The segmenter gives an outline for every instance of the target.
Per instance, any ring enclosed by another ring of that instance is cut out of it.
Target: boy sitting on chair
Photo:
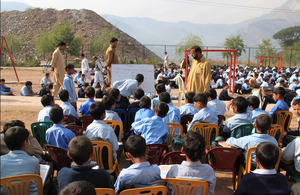
[[[103,97],[102,102],[105,106],[106,112],[105,110],[106,114],[104,120],[113,120],[118,121],[122,123],[123,123],[121,119],[118,114],[114,111],[116,103],[115,99],[111,96],[109,95],[107,95]]]
[[[134,102],[130,104],[129,103],[128,110],[132,108],[140,108],[140,100],[144,95],[144,90],[140,88],[139,88],[135,91],[134,98],[136,99],[135,102]]]
[[[53,96],[51,95],[45,95],[41,98],[41,102],[44,107],[39,113],[38,118],[38,122],[50,122],[49,114],[50,110],[54,105],[55,107],[55,101]]]
[[[195,95],[195,93],[191,91],[185,94],[185,105],[181,106],[180,109],[180,114],[181,116],[186,115],[193,115],[197,113],[198,111],[195,107],[193,103],[193,99]]]
[[[273,98],[276,102],[275,107],[274,105],[269,113],[269,114],[272,118],[273,116],[276,111],[280,111],[283,110],[287,111],[289,110],[289,106],[287,104],[284,100],[285,93],[285,89],[282,87],[278,87],[273,90]]]
[[[140,101],[139,104],[139,106],[142,108],[136,112],[135,117],[134,123],[135,122],[137,122],[145,118],[149,117],[153,117],[155,115],[154,111],[150,109],[151,105],[151,99],[147,96],[143,96]]]
[[[95,89],[92,87],[87,87],[85,91],[86,95],[89,99],[81,104],[80,108],[79,109],[79,113],[80,111],[81,115],[91,115],[89,111],[90,105],[95,102],[94,97],[95,99]]]

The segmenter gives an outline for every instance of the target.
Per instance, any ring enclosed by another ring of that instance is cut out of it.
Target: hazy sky
[[[212,23],[219,23],[228,24],[240,22],[255,17],[257,17],[270,12],[273,8],[277,8],[288,0],[226,0],[228,1],[220,0],[144,0],[102,0],[98,1],[94,0],[21,0],[11,0],[13,1],[5,0],[10,2],[17,1],[36,7],[47,8],[54,8],[59,10],[66,9],[89,9],[94,11],[101,15],[102,14],[108,14],[126,17],[141,17],[152,18],[161,21],[175,22],[180,21],[188,21],[201,24]]]

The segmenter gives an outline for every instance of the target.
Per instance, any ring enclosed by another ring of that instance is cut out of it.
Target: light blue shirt
[[[300,86],[299,85],[299,84],[292,83],[291,85],[290,83],[289,89],[293,91],[295,91],[295,88]]]
[[[155,97],[155,99],[154,97],[151,103],[151,109],[157,108],[155,107],[158,105],[159,101],[159,97]]]
[[[72,107],[71,103],[67,102],[62,102],[62,104],[60,106],[63,110],[64,115],[71,115],[77,118],[78,119],[79,117],[77,112],[73,106]]]
[[[123,123],[120,117],[119,116],[115,111],[111,110],[106,110],[106,115],[104,120],[113,120],[121,122],[123,125]]]
[[[210,123],[218,125],[218,120],[217,113],[212,109],[208,107],[206,107],[201,109],[200,109],[197,114],[195,114],[192,121],[188,127],[188,131],[192,129],[192,127],[195,123],[200,122]]]
[[[65,74],[64,80],[63,83],[63,89],[66,89],[68,91],[69,95],[69,101],[70,103],[77,102],[77,97],[74,84],[73,81],[73,77],[71,75]]]
[[[269,85],[267,82],[263,81],[263,83],[259,86],[262,87],[268,87]]]
[[[286,102],[282,99],[283,100],[278,100],[274,106],[272,107],[270,112],[269,113],[270,117],[274,117],[273,116],[276,111],[281,111],[281,110],[285,111],[284,110],[288,111],[289,109],[289,108]]]
[[[221,115],[225,116],[226,109],[226,105],[225,102],[222,101],[217,99],[213,99],[213,100],[208,101],[207,106],[208,107],[215,111],[218,114],[216,115]]]
[[[95,100],[93,99],[88,99],[88,100],[82,103],[79,109],[79,111],[81,114],[82,115],[91,115],[89,111],[89,108],[91,104],[95,102]]]
[[[73,81],[75,82],[76,80],[77,82],[80,77],[81,79],[81,76],[78,72],[75,76]]]
[[[118,191],[124,187],[129,184],[136,183],[147,184],[155,181],[161,179],[160,174],[160,170],[158,166],[156,165],[152,165],[147,161],[145,162],[132,164],[131,166],[127,168],[123,168],[118,177],[116,181],[114,186],[115,188],[115,193],[118,194]]]
[[[132,123],[132,128],[136,134],[141,134],[142,138],[143,136],[147,144],[157,143],[161,144],[166,143],[168,134],[168,128],[166,124],[162,119],[162,118],[158,116],[154,116],[150,118],[145,118],[137,122]]]
[[[136,122],[142,120],[143,118],[152,117],[155,115],[154,111],[150,109],[145,108],[141,108],[141,109],[137,111],[135,115],[135,119],[134,121]]]
[[[218,87],[222,87],[223,83],[223,81],[220,77],[216,82],[216,84]]]
[[[47,78],[46,75],[41,81],[41,85],[43,85],[43,86],[47,84],[48,82],[51,83],[53,82],[49,79],[51,78]]]
[[[85,81],[81,76],[77,81],[77,84],[80,85],[84,85]]]
[[[195,115],[198,111],[195,107],[193,103],[186,103],[186,104],[180,107],[180,114],[181,116],[186,115]]]
[[[241,88],[241,90],[249,90],[250,88],[250,86],[245,83],[244,83]]]
[[[169,110],[167,114],[168,115],[164,117],[163,120],[166,124],[167,122],[170,123],[179,123],[180,125],[180,110],[176,107],[175,107],[169,103],[168,106],[169,106]]]
[[[167,93],[168,91],[169,95],[171,93],[171,89],[170,85],[167,85],[165,88]]]
[[[8,88],[11,90],[9,91],[13,91],[12,88],[8,87],[4,85],[2,87],[0,84],[0,95],[9,95],[9,92],[4,92],[5,89]]]
[[[300,137],[298,137],[295,139],[287,145],[287,146],[282,152],[282,159],[286,160],[287,161],[294,161],[295,168],[299,173],[300,171]]]
[[[263,79],[260,75],[256,80],[256,82],[261,83],[263,82]]]
[[[68,145],[71,140],[76,136],[72,131],[64,127],[64,125],[60,124],[54,124],[53,126],[46,130],[46,140],[48,144],[62,148],[68,151]]]
[[[20,96],[24,96],[32,94],[32,92],[26,85],[24,86],[23,86],[20,92]]]
[[[14,150],[12,151],[11,151],[7,154],[1,156],[1,167],[0,178],[8,177],[13,176],[31,174],[35,174],[40,175],[40,171],[39,160],[36,158],[28,155],[25,151],[19,150]],[[28,189],[28,194],[31,195],[36,195],[37,193],[37,188],[35,183],[31,182]],[[1,185],[1,192],[0,194],[5,194],[4,190]]]
[[[252,113],[249,107],[248,107],[245,113],[240,113],[235,115],[231,117],[227,120],[223,129],[224,132],[230,132],[236,127],[245,124],[252,124]]]
[[[45,107],[39,112],[38,118],[38,122],[46,122],[51,121],[50,118],[49,113],[52,107],[52,106],[49,105]]]
[[[116,88],[120,90],[120,94],[125,97],[128,97],[135,94],[135,92],[138,88],[139,87],[138,82],[137,80],[131,79],[127,79],[125,80],[117,81],[113,83],[112,88]]]
[[[259,108],[256,108],[252,110],[252,123],[254,124],[256,120],[257,117],[262,114],[266,114],[269,115],[269,113],[268,112],[263,110]]]
[[[293,74],[289,79],[289,83],[293,83],[294,78],[295,79],[299,79],[296,77],[296,74]]]
[[[119,149],[118,140],[113,128],[108,125],[106,125],[104,121],[100,120],[94,120],[87,128],[85,134],[85,136],[89,138],[90,139],[97,137],[99,137],[109,142],[112,146],[113,154],[115,160],[117,157],[117,153],[115,152]]]

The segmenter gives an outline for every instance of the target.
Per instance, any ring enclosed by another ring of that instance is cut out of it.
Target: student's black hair
[[[66,46],[66,43],[63,41],[62,41],[58,43],[58,46]]]
[[[257,127],[257,129],[261,131],[263,133],[261,134],[266,134],[267,132],[271,127],[271,125],[272,121],[270,116],[266,114],[263,114],[259,115],[256,119],[255,123]]]
[[[3,129],[3,133],[4,133],[10,128],[16,126],[24,127],[25,129],[25,125],[24,122],[23,122],[19,120],[12,120],[4,124]]]
[[[116,41],[118,41],[118,39],[114,37],[112,39],[111,37],[110,43],[112,43]]]
[[[222,88],[225,88],[223,87],[228,86],[228,83],[223,83]]]
[[[217,93],[215,89],[211,88],[209,90],[208,88],[205,92],[205,95],[206,93],[207,97],[210,97],[212,99],[216,99],[217,97]]]
[[[237,107],[237,112],[240,113],[245,113],[248,107],[248,103],[246,99],[243,97],[239,96],[239,97],[234,98],[232,102],[232,105],[236,107]]]
[[[63,188],[59,193],[59,195],[96,195],[95,186],[88,182],[83,180],[79,181],[75,181],[70,183]]]
[[[175,81],[170,81],[169,83],[170,87],[175,87],[176,83],[175,85]]]
[[[300,99],[295,99],[292,104],[292,105],[296,106],[294,105],[300,105]]]
[[[261,142],[261,143],[257,145],[256,152],[256,157],[260,163],[263,168],[268,169],[274,169],[279,157],[279,151],[278,147],[274,144],[270,142]]]
[[[148,110],[151,106],[151,99],[147,96],[143,96],[140,100],[140,104],[141,108],[148,108]]]
[[[114,105],[116,101],[115,102],[115,98],[110,95],[105,95],[102,100],[102,102],[105,106],[106,111],[107,110],[110,110],[113,105]]]
[[[81,165],[89,160],[90,157],[93,152],[93,147],[92,143],[88,137],[84,136],[77,136],[71,140],[68,146],[69,152],[69,154],[71,158],[76,164]]]
[[[196,52],[200,52],[201,55],[202,53],[202,51],[200,47],[198,46],[194,46],[190,49],[192,50],[193,48],[195,51]]]
[[[206,146],[205,140],[201,134],[199,132],[195,131],[188,131],[186,135],[183,139],[183,149],[187,157],[194,162],[200,160],[205,150],[205,144]]]
[[[279,97],[284,97],[286,92],[284,88],[282,87],[278,87],[274,89],[273,92],[273,93],[278,94],[281,96]]]
[[[65,68],[66,72],[69,68],[70,69],[74,68],[74,65],[72,64],[68,64]]]
[[[267,76],[263,78],[263,81],[267,82],[268,80],[269,82],[269,77]]]
[[[63,109],[61,107],[57,106],[53,107],[50,110],[49,114],[51,121],[52,121],[56,124],[62,121],[63,119]]]
[[[120,93],[119,89],[115,88],[113,88],[109,90],[109,95],[111,96],[117,100],[120,94]]]
[[[18,126],[14,126],[7,129],[7,130],[4,135],[4,141],[9,150],[19,150],[21,149],[23,144],[25,140],[28,140],[29,134],[28,129],[27,131],[24,127]]]
[[[82,74],[82,71],[79,71],[79,74]]]
[[[54,97],[51,95],[43,95],[41,99],[41,102],[44,107],[45,107],[47,106],[52,104],[50,103],[54,101]]]
[[[4,82],[3,81],[5,82],[5,79],[0,79],[0,82]]]
[[[251,96],[247,98],[248,105],[253,107],[255,109],[259,107],[259,105],[260,101],[259,101],[258,97],[254,96]]]
[[[53,83],[50,83],[47,85],[49,89],[53,89]]]
[[[89,109],[89,113],[90,112],[92,117],[96,120],[100,120],[102,115],[105,113],[105,104],[101,102],[96,102],[92,103]]]
[[[25,84],[25,86],[31,86],[32,84],[32,82],[30,81],[26,81]]]
[[[137,80],[139,82],[143,82],[144,81],[144,77],[143,74],[137,74],[135,78],[135,80]]]
[[[208,99],[207,95],[204,93],[199,93],[195,95],[193,99],[194,102],[199,102],[203,105],[207,105]]]
[[[69,93],[66,89],[62,89],[59,93],[59,97],[61,101],[65,102],[68,101],[69,97]]]
[[[188,103],[193,103],[193,101],[195,94],[194,92],[190,91],[191,92],[187,92],[185,95],[185,100],[186,98]]]
[[[134,158],[140,158],[145,156],[146,148],[146,143],[144,138],[140,135],[132,135],[126,140],[125,147],[126,151],[131,154]]]
[[[169,110],[169,105],[168,107],[167,103],[163,102],[159,102],[157,106],[156,107],[156,111],[158,116],[162,117],[162,118],[166,116]]]
[[[144,96],[144,90],[140,88],[138,88],[135,92],[135,98],[139,100]]]
[[[159,94],[159,100],[162,102],[164,102],[168,104],[171,102],[170,94],[167,92],[163,92]]]
[[[84,83],[83,86],[88,87],[89,85],[89,83]]]
[[[90,86],[85,89],[85,93],[88,98],[93,98],[95,95],[95,89],[92,87]]]
[[[50,73],[45,73],[46,78],[49,74],[50,76]]]
[[[161,83],[162,84],[157,84],[155,88],[155,89],[158,95],[159,94],[163,92],[166,92],[165,85]]]
[[[85,77],[85,74],[82,74],[81,77]]]
[[[84,57],[86,55],[83,53],[82,52],[80,56]]]

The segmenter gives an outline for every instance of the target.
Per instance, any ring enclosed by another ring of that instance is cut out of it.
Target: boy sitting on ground
[[[273,98],[276,102],[275,106],[272,107],[270,112],[269,113],[269,114],[272,118],[274,114],[276,111],[282,111],[280,110],[287,111],[289,110],[289,106],[287,104],[284,100],[285,93],[285,89],[282,87],[277,87],[279,88],[274,88],[273,93]]]
[[[233,98],[234,97],[230,97],[228,94],[228,90],[229,88],[228,83],[224,83],[223,85],[223,89],[219,95],[219,100],[225,101],[228,100],[232,100]]]
[[[107,97],[107,95],[103,97],[102,102],[105,105],[106,113],[104,120],[113,120],[118,121],[122,123],[122,121],[118,114],[114,111],[116,102],[114,98],[112,96],[108,95]]]
[[[248,94],[252,92],[252,90],[249,85],[249,80],[246,79],[244,82],[244,84],[242,86],[241,91],[242,89],[242,94]]]
[[[79,113],[80,111],[81,115],[90,115],[89,109],[91,104],[95,102],[94,98],[95,96],[95,89],[92,87],[87,87],[87,89],[85,91],[86,95],[89,99],[81,104],[80,108],[79,109]]]
[[[59,92],[60,101],[61,99],[62,103],[60,106],[63,110],[64,115],[71,115],[77,118],[78,120],[79,118],[78,114],[74,107],[69,101],[69,92],[65,89],[64,89]]]
[[[135,115],[135,119],[134,122],[137,122],[145,118],[149,117],[153,117],[155,115],[154,111],[150,109],[151,105],[151,99],[147,96],[143,96],[140,101],[139,105],[141,108],[141,109],[137,111]]]
[[[54,105],[55,107],[55,101],[53,96],[51,95],[45,95],[41,98],[41,102],[44,107],[39,113],[38,118],[38,122],[46,122],[50,121],[49,114],[50,110]]]
[[[52,91],[53,87],[53,83],[48,83],[50,84],[46,84],[41,90],[40,89],[39,96],[43,97],[41,96],[45,95],[52,95],[51,89]]]
[[[85,98],[85,93],[86,95],[85,91],[89,85],[88,83],[84,83],[80,88],[78,91],[78,98]]]
[[[191,91],[185,94],[185,105],[181,106],[180,109],[180,114],[181,116],[186,115],[195,115],[198,111],[195,107],[193,103],[193,99],[195,95],[195,93]]]
[[[164,103],[168,104],[169,108],[169,110],[166,117],[163,118],[163,121],[166,123],[179,123],[180,125],[180,110],[178,108],[173,106],[171,102],[170,94],[166,92],[163,92],[159,94],[159,98],[160,102],[164,102]]]
[[[23,86],[20,92],[20,96],[33,96],[38,94],[35,92],[33,92],[32,86],[32,82],[30,81],[26,81],[25,86]]]
[[[128,110],[132,108],[141,108],[139,104],[140,104],[140,100],[144,95],[144,90],[140,88],[139,88],[135,91],[134,98],[135,98],[135,102],[134,102],[130,104],[129,103]]]

